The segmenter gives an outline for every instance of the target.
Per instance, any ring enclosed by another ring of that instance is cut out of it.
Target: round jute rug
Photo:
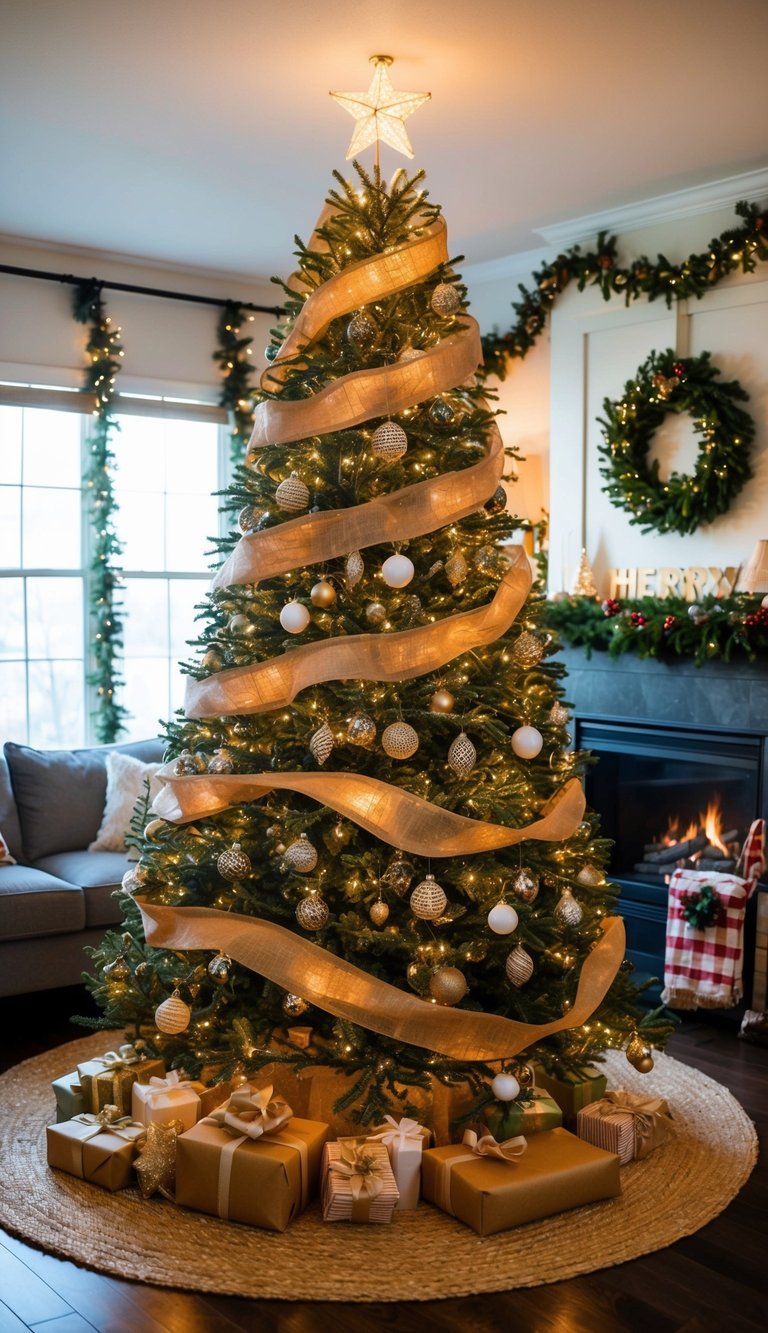
[[[614,1265],[663,1247],[703,1226],[724,1209],[748,1178],[757,1157],[757,1140],[751,1121],[728,1091],[710,1078],[661,1055],[651,1076],[637,1076],[620,1053],[608,1053],[609,1085],[664,1096],[675,1113],[670,1139],[647,1159],[622,1168],[623,1195],[483,1239],[457,1221],[428,1205],[397,1215],[390,1226],[323,1224],[316,1203],[284,1234],[261,1231],[188,1211],[157,1199],[145,1203],[133,1188],[113,1195],[46,1166],[45,1126],[54,1119],[50,1081],[110,1045],[103,1033],[67,1045],[16,1066],[0,1077],[0,1223],[15,1235],[47,1251],[105,1273],[166,1286],[260,1298],[362,1302],[448,1298],[542,1284]]]

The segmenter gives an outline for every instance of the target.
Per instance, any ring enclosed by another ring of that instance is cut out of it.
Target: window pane
[[[84,718],[83,661],[49,661],[30,662],[29,680],[30,744],[46,748],[69,747],[81,744],[85,733]]]
[[[78,414],[41,409],[25,408],[24,414],[23,438],[24,442],[24,485],[81,488],[81,465],[80,446],[82,417]]]
[[[28,654],[31,659],[64,657],[74,659],[83,657],[83,580],[79,578],[31,578],[27,579]]]
[[[17,569],[21,563],[21,528],[20,524],[21,490],[15,486],[0,486],[0,567]]]
[[[27,739],[25,663],[21,662],[0,662],[0,731],[3,740],[9,740],[19,743],[25,743]]]
[[[23,659],[25,655],[23,582],[21,578],[5,578],[0,581],[0,658],[8,658]]]
[[[21,480],[22,413],[22,408],[7,406],[0,406],[0,484],[5,483],[19,484]]]
[[[127,724],[127,733],[122,739],[130,740],[152,738],[158,735],[161,720],[166,721],[169,711],[168,660],[155,658],[126,658],[123,671],[126,683],[125,688],[120,694],[120,701],[132,715]]]
[[[169,492],[195,493],[208,496],[218,488],[217,453],[217,430],[215,426],[200,422],[168,421],[166,425],[167,459],[167,476],[166,487]]]
[[[167,569],[188,571],[205,570],[213,557],[206,554],[211,548],[210,538],[217,530],[217,501],[210,496],[176,495],[169,494],[166,501],[167,529],[166,541]]]
[[[128,578],[125,582],[123,598],[124,614],[124,643],[126,657],[167,657],[169,652],[168,631],[167,579],[154,579]]]
[[[164,491],[166,478],[165,453],[165,423],[160,419],[135,416],[121,416],[119,420],[120,430],[112,436],[111,445],[117,465],[116,484],[120,490],[131,490],[145,493]]]
[[[81,500],[79,491],[72,491],[25,487],[23,498],[23,563],[26,568],[78,569],[81,563]]]
[[[209,580],[179,580],[170,581],[170,610],[171,640],[170,653],[172,664],[182,660],[187,660],[193,655],[187,641],[197,637],[201,627],[195,620],[197,605],[203,601],[209,588]]]
[[[119,508],[115,521],[116,528],[124,547],[121,560],[125,570],[162,570],[164,566],[164,525],[163,496],[120,492],[117,497]]]

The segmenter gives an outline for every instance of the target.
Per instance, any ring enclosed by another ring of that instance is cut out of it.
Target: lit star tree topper
[[[347,161],[375,142],[377,163],[379,141],[384,142],[408,157],[413,158],[413,150],[403,121],[432,96],[430,92],[404,93],[393,89],[387,69],[393,62],[393,57],[385,55],[370,56],[374,71],[369,90],[359,92],[331,92],[331,96],[354,117],[356,123],[347,154]]]

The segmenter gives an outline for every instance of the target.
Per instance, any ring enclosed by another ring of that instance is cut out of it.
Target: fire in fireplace
[[[720,796],[716,794],[696,820],[690,821],[683,832],[681,818],[676,815],[668,817],[667,829],[661,837],[643,845],[643,859],[635,864],[634,869],[638,875],[669,884],[673,869],[681,868],[730,873],[735,871],[742,849],[742,840],[739,829],[723,830]]]

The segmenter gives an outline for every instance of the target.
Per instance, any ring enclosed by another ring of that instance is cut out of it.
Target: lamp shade
[[[737,590],[750,593],[763,593],[768,592],[768,539],[758,540],[747,563],[742,569],[737,580]]]

